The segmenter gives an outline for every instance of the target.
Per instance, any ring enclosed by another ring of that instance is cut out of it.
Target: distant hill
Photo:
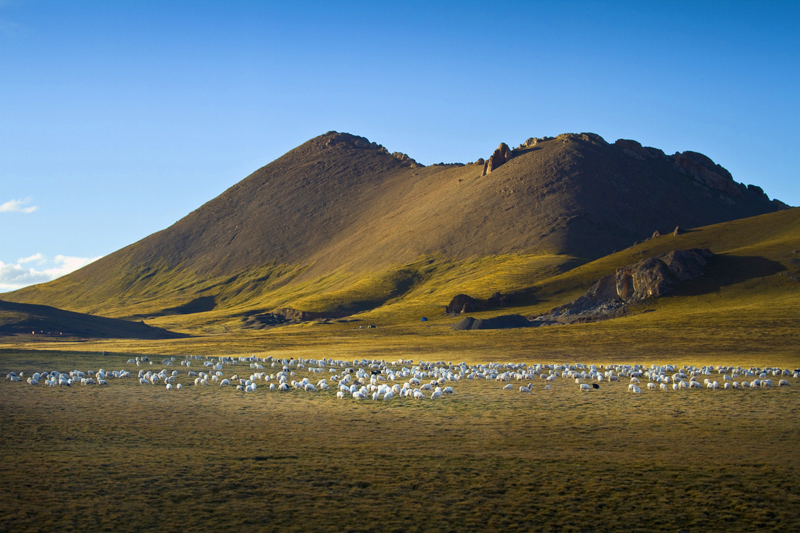
[[[245,317],[283,307],[339,315],[376,308],[402,296],[445,265],[520,254],[540,258],[525,267],[526,276],[548,276],[628,247],[658,232],[669,233],[676,227],[691,228],[782,210],[788,206],[768,198],[759,187],[737,184],[726,170],[701,154],[686,152],[671,155],[626,139],[610,144],[595,134],[564,134],[554,138],[530,139],[513,150],[503,145],[485,161],[424,167],[409,157],[350,134],[330,132],[310,140],[262,168],[169,227],[58,280],[4,295],[10,301],[51,304],[76,311],[135,318],[216,313]]]
[[[139,322],[133,322],[66,311],[47,306],[15,303],[0,300],[0,335],[28,335],[48,337],[118,338],[125,339],[162,339],[175,338],[185,336]]]

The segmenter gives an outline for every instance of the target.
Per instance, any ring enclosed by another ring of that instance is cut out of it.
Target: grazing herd
[[[480,380],[504,383],[500,390],[513,391],[515,387],[512,382],[528,382],[518,387],[520,393],[533,394],[536,389],[551,390],[551,385],[575,383],[581,392],[590,392],[627,381],[627,392],[639,394],[644,390],[656,392],[680,391],[690,389],[736,390],[791,386],[789,380],[800,378],[800,369],[719,366],[635,365],[531,364],[492,363],[471,365],[441,361],[414,363],[410,360],[346,360],[260,357],[217,357],[187,356],[178,362],[183,370],[176,369],[177,358],[171,357],[162,360],[158,372],[150,369],[155,364],[146,356],[128,359],[126,364],[142,367],[135,376],[140,384],[146,386],[162,385],[167,391],[180,391],[186,386],[231,388],[244,393],[254,393],[262,387],[270,392],[298,391],[307,393],[334,392],[337,399],[388,401],[396,398],[425,399],[439,399],[455,393],[454,387],[462,380]],[[76,385],[108,386],[110,381],[133,378],[129,370],[99,371],[39,371],[27,376],[25,372],[9,372],[6,377],[11,382],[25,382],[32,386],[69,387]]]

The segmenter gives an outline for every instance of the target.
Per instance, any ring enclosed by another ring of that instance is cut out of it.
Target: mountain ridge
[[[770,200],[759,187],[736,184],[726,170],[701,154],[685,152],[669,156],[626,139],[610,144],[595,134],[563,134],[553,138],[530,139],[495,163],[489,173],[479,159],[476,163],[422,166],[408,156],[351,134],[332,132],[313,138],[256,171],[172,225],[56,281],[7,294],[9,299],[106,314],[112,306],[117,317],[160,312],[205,297],[216,297],[228,292],[230,302],[255,308],[269,291],[288,284],[309,283],[316,279],[340,278],[339,287],[347,285],[347,276],[380,271],[431,256],[456,261],[518,253],[547,255],[585,263],[659,232],[671,231],[675,226],[696,227],[777,211],[786,205]],[[282,301],[281,307],[291,307],[291,301]]]

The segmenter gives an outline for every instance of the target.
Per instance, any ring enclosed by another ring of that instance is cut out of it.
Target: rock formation
[[[643,260],[634,264],[619,268],[615,272],[600,279],[584,295],[570,303],[555,308],[546,314],[530,318],[535,325],[561,324],[601,320],[623,314],[629,305],[642,302],[648,299],[662,296],[669,293],[682,283],[694,280],[703,275],[705,265],[714,254],[707,249],[676,250],[675,251]]]
[[[634,140],[618,139],[614,144],[615,146],[620,147],[627,156],[643,161],[649,159],[667,159],[667,157],[662,150],[650,147],[644,147],[638,142]]]
[[[445,308],[445,313],[449,315],[458,315],[476,311],[476,307],[477,301],[469,295],[463,294],[459,294],[453,298],[449,304]]]
[[[509,304],[509,296],[495,291],[487,300],[482,301],[465,294],[460,294],[454,297],[451,301],[445,308],[445,314],[455,316],[467,313],[505,307]]]
[[[406,165],[412,167],[410,168],[414,168],[425,167],[406,154],[401,152],[392,152],[391,155]]]
[[[737,183],[733,179],[729,171],[706,156],[696,152],[686,151],[672,156],[676,170],[692,177],[699,182],[711,188],[737,198],[742,196],[742,191]]]
[[[401,152],[394,152],[390,154],[386,148],[375,142],[370,142],[367,138],[347,133],[331,132],[325,133],[329,137],[326,142],[326,146],[333,146],[339,144],[344,144],[350,147],[369,150],[374,150],[391,155],[405,165],[412,168],[425,167],[406,154]]]
[[[508,161],[513,158],[513,153],[506,143],[501,143],[489,159],[485,162],[482,176],[486,176],[499,167]]]
[[[534,325],[522,315],[506,315],[485,319],[476,319],[472,317],[466,317],[452,326],[452,330],[470,330],[493,329],[506,329],[511,328],[530,327]]]

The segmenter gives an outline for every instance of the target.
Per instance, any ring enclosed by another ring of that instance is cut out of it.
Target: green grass
[[[341,531],[502,530],[584,531],[589,530],[797,530],[800,526],[800,487],[796,457],[800,384],[768,390],[627,394],[625,383],[605,384],[597,391],[582,394],[571,380],[558,381],[549,392],[538,382],[532,396],[501,390],[502,383],[464,380],[453,385],[457,394],[439,401],[394,400],[387,402],[336,400],[333,393],[241,393],[229,388],[189,386],[184,367],[177,366],[185,390],[168,392],[161,386],[141,386],[134,379],[112,381],[109,387],[35,388],[23,383],[0,382],[0,447],[5,451],[0,473],[0,529],[7,531],[66,529],[113,530],[215,530],[235,528]],[[125,363],[127,356],[81,352],[38,352],[7,350],[0,352],[0,372],[43,369],[136,368]],[[328,349],[297,346],[294,354],[327,355]],[[386,348],[373,356],[390,359],[405,354]],[[225,368],[225,373],[249,374],[246,364]],[[484,362],[496,358],[486,352]]]

